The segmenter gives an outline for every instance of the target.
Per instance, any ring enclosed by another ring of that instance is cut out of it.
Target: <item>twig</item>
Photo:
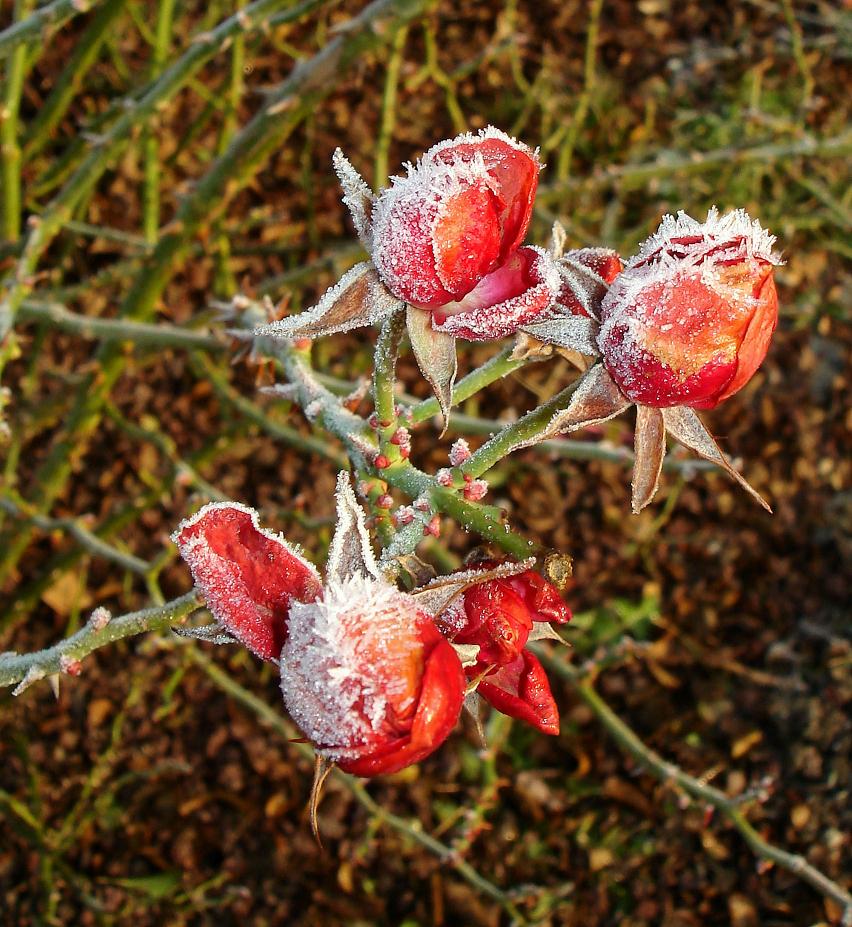
[[[114,563],[129,571],[142,576],[147,575],[151,568],[150,564],[134,555],[123,552],[94,534],[82,524],[80,520],[73,518],[50,518],[36,514],[31,514],[12,500],[7,498],[0,498],[0,508],[18,518],[25,520],[40,530],[47,532],[61,531],[71,536],[85,549],[90,553]]]
[[[36,38],[48,27],[58,28],[63,22],[98,6],[103,0],[54,0],[41,7],[25,19],[17,22],[0,33],[0,58],[5,57],[21,44]]]
[[[50,327],[89,339],[96,339],[109,342],[128,342],[142,347],[179,348],[219,353],[228,347],[226,340],[217,334],[194,331],[165,323],[158,324],[134,322],[121,319],[108,319],[78,314],[57,302],[26,299],[21,306],[20,319],[24,322],[46,323]]]
[[[755,855],[768,860],[797,876],[821,893],[839,904],[844,911],[844,919],[852,916],[852,895],[809,863],[804,857],[784,851],[766,841],[748,821],[738,803],[717,789],[683,771],[680,767],[665,760],[641,740],[638,736],[612,709],[589,682],[562,659],[533,644],[533,648],[549,670],[568,682],[620,747],[663,782],[673,782],[694,798],[713,806],[736,828]]]
[[[623,189],[638,187],[657,177],[667,177],[675,173],[691,174],[698,173],[720,166],[731,167],[755,162],[768,163],[804,157],[821,158],[845,157],[852,153],[852,130],[826,139],[807,136],[791,142],[773,143],[743,148],[728,148],[705,152],[694,152],[684,156],[659,156],[649,163],[615,165],[593,173],[586,177],[574,177],[539,187],[536,201],[543,204],[563,202],[566,193],[579,189],[595,189],[617,184]]]
[[[113,618],[101,628],[99,620],[91,621],[78,632],[53,646],[40,651],[23,655],[12,653],[0,654],[0,686],[7,686],[23,682],[28,678],[33,681],[65,670],[70,662],[79,661],[95,650],[121,639],[147,632],[163,630],[180,622],[200,606],[197,593],[193,591],[161,606],[146,609]]]

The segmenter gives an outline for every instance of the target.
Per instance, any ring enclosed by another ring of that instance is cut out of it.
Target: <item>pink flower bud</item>
[[[376,505],[378,508],[389,509],[393,506],[393,499],[391,495],[387,494],[383,494],[378,497],[376,501]]]
[[[453,444],[449,453],[449,459],[452,466],[456,467],[460,466],[472,455],[467,441],[462,438],[458,438]]]
[[[464,487],[463,494],[468,501],[480,501],[487,493],[488,489],[488,485],[487,481],[480,479],[473,479]]]
[[[703,224],[683,214],[665,217],[657,233],[649,239],[614,282],[602,303],[602,326],[598,340],[605,366],[626,397],[635,402],[659,408],[682,405],[710,409],[742,388],[753,376],[766,354],[779,315],[772,267],[780,262],[771,249],[775,240],[741,209],[720,217],[713,208]]]
[[[73,676],[79,676],[82,670],[82,665],[81,661],[63,654],[60,656],[59,667],[61,672]]]
[[[440,537],[441,527],[440,518],[437,514],[432,516],[429,522],[424,528],[424,535],[430,535],[437,538]]]
[[[436,474],[436,482],[443,487],[449,487],[453,486],[454,480],[452,472],[449,468],[440,468]]]
[[[376,469],[384,469],[388,468],[391,464],[390,459],[386,455],[382,454],[378,454],[374,460],[374,465]]]
[[[409,506],[400,506],[394,515],[394,523],[399,527],[403,527],[410,524],[414,521],[415,513],[414,509]]]

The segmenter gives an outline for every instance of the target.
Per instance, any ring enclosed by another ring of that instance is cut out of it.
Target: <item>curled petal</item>
[[[477,690],[491,705],[502,713],[525,722],[546,734],[557,735],[560,728],[558,708],[552,694],[547,676],[541,662],[532,654],[524,650],[513,663],[501,667],[481,681]]]
[[[514,334],[519,328],[549,315],[560,286],[559,275],[549,254],[541,249],[531,246],[519,249],[500,267],[482,279],[477,286],[460,301],[447,304],[433,312],[433,325],[436,330],[471,340],[493,340]]]
[[[322,585],[315,568],[280,536],[260,528],[257,513],[252,509],[233,503],[214,503],[204,507],[194,516],[181,524],[172,538],[190,568],[195,584],[204,596],[209,609],[221,627],[262,659],[273,660],[278,658],[287,635],[287,621],[292,601],[311,602],[322,596]]]

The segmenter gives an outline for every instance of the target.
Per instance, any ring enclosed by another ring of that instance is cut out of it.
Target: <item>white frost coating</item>
[[[254,330],[254,335],[281,338],[317,337],[347,331],[357,327],[378,324],[403,304],[390,294],[375,275],[371,262],[361,262],[345,273],[338,283],[327,290],[315,306],[297,315],[278,320],[267,325],[260,326]],[[342,311],[338,303],[347,296],[347,291],[363,279],[366,284],[366,293],[363,299]]]
[[[595,356],[600,353],[596,343],[597,324],[593,319],[571,315],[566,315],[522,326],[521,330],[541,341],[548,344],[552,344],[573,350],[588,356]]]
[[[345,471],[338,474],[336,491],[337,523],[329,552],[327,568],[327,580],[329,584],[340,583],[357,576],[367,579],[380,579],[381,573],[372,550],[370,539],[366,526],[366,517],[364,511],[358,502],[351,485],[349,476]]]
[[[753,220],[744,209],[737,209],[722,215],[714,205],[703,223],[681,211],[675,216],[667,214],[663,217],[657,231],[641,245],[638,254],[629,261],[627,267],[633,267],[660,253],[660,260],[682,266],[684,262],[690,266],[702,263],[710,250],[723,243],[735,241],[741,244],[743,257],[756,257],[776,265],[782,263],[780,257],[772,250],[777,238],[761,227],[759,220]],[[672,240],[700,235],[705,242],[684,245]],[[686,257],[677,257],[668,253],[669,249],[686,250]]]
[[[211,512],[232,510],[249,515],[253,527],[258,533],[277,544],[309,570],[321,586],[321,579],[316,568],[304,555],[300,547],[289,542],[281,534],[260,526],[258,511],[239,502],[213,502],[205,505],[191,516],[181,521],[170,537],[171,541],[179,547],[182,556],[188,560],[192,557],[204,556],[219,559],[217,555],[210,551],[203,536],[197,536],[184,543],[180,542],[179,537],[184,530],[191,529]]]
[[[412,256],[423,241],[432,241],[434,261],[434,230],[443,214],[443,208],[452,197],[474,186],[483,185],[496,193],[497,183],[479,151],[466,160],[459,156],[447,162],[437,156],[441,153],[463,144],[474,144],[495,137],[538,162],[538,153],[490,125],[478,133],[466,133],[434,145],[414,164],[406,164],[407,175],[390,177],[391,185],[380,193],[373,212],[373,258],[378,271],[386,281],[405,285],[413,303],[427,303],[434,297],[434,281],[426,279]],[[450,281],[441,280],[442,284],[449,289]],[[435,260],[434,271],[439,275],[439,268]]]
[[[342,583],[330,583],[321,602],[293,604],[289,618],[289,636],[281,654],[281,688],[287,710],[305,735],[319,746],[319,752],[334,760],[358,755],[358,746],[371,740],[385,719],[389,700],[393,701],[396,714],[412,706],[404,700],[412,662],[416,660],[420,646],[413,622],[417,609],[412,598],[386,582],[371,580],[356,575]]]
[[[372,238],[371,213],[376,200],[375,194],[360,174],[346,157],[338,146],[333,155],[333,166],[344,193],[342,200],[351,213],[357,234],[368,253],[372,252]]]

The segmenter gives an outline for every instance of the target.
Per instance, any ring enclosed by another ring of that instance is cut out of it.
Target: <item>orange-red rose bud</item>
[[[685,405],[697,408],[712,408],[747,384],[765,357],[779,316],[772,267],[780,262],[771,249],[775,239],[740,209],[720,217],[713,208],[703,224],[681,213],[676,217],[666,216],[656,234],[649,239],[612,284],[602,303],[602,325],[598,340],[605,366],[627,398],[637,403],[657,407]]]
[[[419,609],[414,598],[383,582],[354,577],[342,583],[327,586],[323,601],[292,606],[289,620],[290,632],[281,656],[282,691],[288,712],[321,754],[349,772],[363,777],[394,772],[429,755],[446,739],[458,719],[464,695],[465,677],[458,656],[428,615]]]

